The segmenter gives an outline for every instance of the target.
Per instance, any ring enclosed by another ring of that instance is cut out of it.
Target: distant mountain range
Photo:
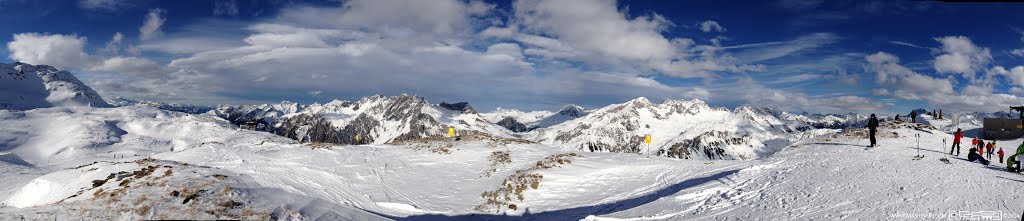
[[[742,106],[732,109],[711,106],[700,100],[667,100],[658,105],[642,97],[592,110],[569,104],[557,111],[539,111],[525,112],[514,109],[498,109],[492,112],[480,113],[467,102],[431,104],[423,98],[404,94],[397,96],[374,95],[355,101],[335,100],[327,103],[301,104],[286,101],[275,104],[206,106],[145,101],[126,98],[115,98],[108,104],[97,93],[67,72],[43,65],[35,66],[22,63],[0,64],[0,109],[24,110],[43,107],[64,106],[84,106],[101,107],[143,105],[179,112],[214,115],[237,125],[256,123],[259,129],[304,142],[324,142],[346,144],[382,144],[415,139],[445,137],[449,128],[454,128],[457,135],[478,135],[529,140],[568,150],[580,151],[637,153],[688,159],[754,159],[768,155],[800,139],[826,130],[865,126],[868,116],[860,114],[824,114],[776,112],[768,108]],[[963,125],[979,127],[985,117],[1016,118],[1015,114],[1004,112],[990,113],[956,113]],[[940,127],[954,127],[945,121],[928,119]]]

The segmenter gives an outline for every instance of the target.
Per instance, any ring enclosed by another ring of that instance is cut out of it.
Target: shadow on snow
[[[495,214],[468,214],[458,215],[428,214],[414,215],[407,217],[396,217],[378,213],[378,215],[397,220],[413,220],[417,221],[422,220],[579,220],[584,218],[589,215],[601,215],[613,213],[630,209],[652,202],[664,197],[669,196],[688,188],[696,186],[716,180],[725,178],[730,175],[737,173],[740,170],[729,170],[712,175],[683,181],[643,196],[614,202],[597,205],[587,206],[535,213],[529,213],[528,208],[522,216],[514,216]]]

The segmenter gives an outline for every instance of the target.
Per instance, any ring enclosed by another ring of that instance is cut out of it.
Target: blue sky
[[[1024,16],[1020,12],[1024,5],[1012,3],[961,3],[882,1],[575,1],[553,0],[485,1],[434,0],[428,1],[228,1],[141,1],[107,0],[53,1],[0,0],[0,41],[7,42],[0,54],[3,60],[52,65],[71,71],[107,98],[124,97],[184,103],[213,104],[252,104],[287,100],[305,103],[357,98],[374,94],[394,95],[408,93],[426,97],[429,101],[468,101],[482,111],[504,106],[529,110],[553,110],[572,102],[592,109],[642,96],[658,102],[665,99],[701,99],[720,106],[754,105],[798,112],[906,112],[914,108],[941,108],[956,111],[998,111],[1024,102]]]

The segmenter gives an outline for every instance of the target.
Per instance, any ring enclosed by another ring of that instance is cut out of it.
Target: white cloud
[[[1024,86],[1024,66],[1017,66],[1008,70],[1001,66],[996,66],[991,69],[991,72],[995,72],[993,73],[1004,76],[1012,82],[1013,86]]]
[[[1014,49],[1009,52],[1013,55],[1020,56],[1024,57],[1024,49]]]
[[[125,36],[121,32],[116,32],[113,36],[110,41],[107,42],[105,47],[99,51],[103,54],[108,54],[115,55],[119,53],[121,49],[121,45]]]
[[[946,79],[939,79],[917,73],[899,64],[899,58],[893,55],[883,52],[879,52],[865,57],[868,64],[865,68],[867,71],[876,73],[876,83],[896,89],[894,95],[904,99],[942,99],[943,97],[954,93],[952,83]]]
[[[143,76],[154,79],[162,78],[171,71],[167,70],[164,66],[153,61],[147,59],[135,57],[111,57],[84,69],[88,71],[124,74],[135,76]]]
[[[82,51],[86,41],[86,37],[80,37],[73,35],[59,35],[61,34],[50,35],[35,33],[24,33],[13,35],[13,40],[7,44],[8,49],[10,52],[9,57],[14,60],[32,64],[45,64],[64,69],[69,68],[82,68],[90,63],[88,55]]]
[[[770,81],[770,83],[775,84],[779,84],[794,83],[807,81],[819,79],[821,79],[825,76],[818,74],[814,74],[806,73],[804,74],[800,74],[787,76],[783,77]]]
[[[498,43],[488,47],[486,53],[489,54],[500,55],[504,55],[509,57],[513,59],[519,60],[523,59],[524,55],[523,56],[522,50],[517,44],[511,43]]]
[[[78,0],[78,7],[82,9],[94,11],[115,11],[119,10],[123,8],[132,6],[132,1],[128,0]]]
[[[165,16],[166,12],[165,10],[157,8],[158,9],[151,9],[146,15],[143,25],[139,29],[140,34],[138,38],[143,41],[158,37],[162,34],[161,28],[166,20]]]
[[[664,19],[657,15],[650,17],[641,16],[633,19],[629,19],[619,11],[614,1],[564,0],[545,1],[541,0],[522,0],[514,3],[516,18],[525,29],[551,35],[580,49],[590,51],[602,56],[610,56],[630,60],[668,59],[674,55],[674,47],[659,33],[669,24]],[[565,10],[572,7],[574,10]]]
[[[876,95],[877,96],[886,96],[890,95],[890,93],[887,89],[883,88],[877,88],[872,90],[872,94]]]
[[[741,50],[734,55],[742,62],[750,63],[764,61],[782,57],[820,47],[834,43],[840,39],[835,34],[827,33],[816,33],[802,36],[790,41],[770,42],[722,47],[727,50]]]
[[[1004,110],[1006,106],[1017,105],[1024,103],[1024,99],[1010,94],[999,94],[993,93],[993,86],[990,75],[1001,74],[1011,79],[1019,77],[1001,67],[992,68],[985,79],[978,78],[968,79],[968,84],[961,89],[959,93],[953,91],[951,79],[939,79],[917,73],[899,64],[899,57],[883,52],[878,53],[865,57],[869,64],[864,67],[867,71],[877,73],[877,84],[894,90],[890,95],[896,98],[911,100],[920,100],[927,101],[930,105],[940,107],[952,111],[995,111]],[[965,51],[964,47],[958,49],[954,47],[942,49],[948,51]],[[1014,89],[1010,89],[1010,93],[1014,93]]]
[[[946,36],[948,37],[936,38],[936,40],[942,43],[941,54],[935,58],[934,65],[935,70],[940,73],[956,73],[963,74],[965,78],[970,79],[976,78],[975,73],[986,68],[983,66],[991,62],[992,58],[989,48],[979,47],[971,42],[971,40],[963,36]]]
[[[700,23],[699,22],[700,29],[701,31],[706,32],[724,32],[727,30],[717,22],[712,20],[707,20]]]
[[[166,74],[172,71],[157,63],[146,58],[117,56],[111,57],[95,56],[84,52],[84,46],[86,42],[86,38],[73,35],[64,35],[56,34],[50,35],[34,33],[14,34],[14,40],[8,43],[11,59],[33,64],[41,64],[50,65],[62,69],[96,72],[117,73],[132,76],[144,76],[156,79],[164,78]],[[115,34],[108,46],[120,41],[120,35]],[[107,49],[98,50],[102,53]]]

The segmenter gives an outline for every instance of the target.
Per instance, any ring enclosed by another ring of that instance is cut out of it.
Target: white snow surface
[[[988,166],[963,160],[966,155],[950,156],[940,142],[951,135],[930,129],[883,128],[879,134],[894,134],[879,139],[879,147],[865,149],[866,139],[832,135],[838,130],[818,130],[802,133],[773,154],[741,161],[666,158],[629,153],[583,152],[542,144],[504,144],[481,140],[443,141],[453,147],[448,155],[406,145],[377,144],[318,148],[264,132],[241,130],[210,114],[194,115],[142,106],[116,108],[64,107],[18,111],[0,110],[0,170],[5,176],[0,182],[0,219],[60,220],[73,219],[129,220],[166,218],[189,219],[233,218],[229,216],[204,215],[204,208],[220,208],[221,202],[236,201],[243,205],[225,208],[222,214],[242,214],[246,211],[279,219],[308,220],[647,220],[812,220],[856,219],[867,220],[944,219],[949,211],[990,211],[1005,215],[1004,221],[1018,219],[1023,208],[1024,192],[1020,191],[1024,175],[1005,172],[1005,165],[996,161]],[[523,200],[513,199],[518,209],[503,209],[497,213],[472,209],[485,201],[480,194],[502,187],[502,181],[551,155],[574,152],[580,155],[557,167],[533,170],[542,177],[536,188],[522,189]],[[652,125],[656,130],[678,122],[701,127],[770,130],[773,118],[758,118],[746,109],[730,111],[697,107],[705,120],[728,115],[750,116],[754,120],[705,122],[670,116],[663,125]],[[135,171],[156,165],[153,174],[129,181],[124,188],[114,179],[94,188],[92,182],[116,171]],[[167,195],[171,190],[207,190],[192,203],[182,204],[183,198]],[[488,157],[498,150],[509,153],[510,163],[494,164]],[[667,114],[650,105],[638,114],[641,120]],[[1021,141],[999,141],[999,146],[1011,153]],[[915,160],[918,135],[923,159]],[[603,111],[598,110],[578,121],[583,122]],[[173,174],[161,179],[168,167],[173,167]],[[948,157],[949,165],[938,159]],[[123,188],[115,197],[107,196]]]

